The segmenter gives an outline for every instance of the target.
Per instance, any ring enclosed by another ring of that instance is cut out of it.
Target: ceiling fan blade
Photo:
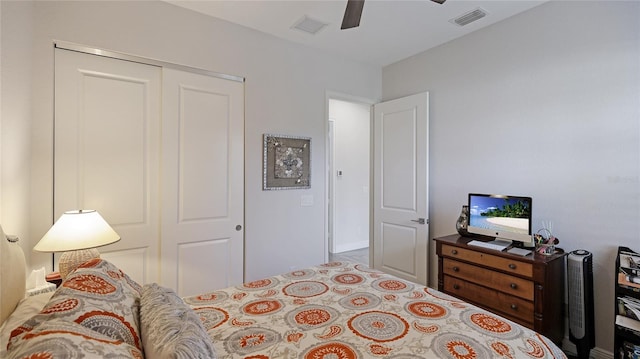
[[[430,0],[439,4],[443,4],[446,0]]]
[[[357,27],[359,26],[360,20],[362,13],[364,4],[364,0],[348,0],[342,24],[341,29],[347,29]]]

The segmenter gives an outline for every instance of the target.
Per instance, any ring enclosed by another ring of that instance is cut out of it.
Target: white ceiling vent
[[[328,24],[315,19],[309,17],[305,15],[292,26],[292,28],[314,35],[328,25]]]
[[[464,26],[467,25],[488,15],[487,11],[481,8],[477,8],[477,9],[462,15],[450,20],[451,22],[460,26]]]

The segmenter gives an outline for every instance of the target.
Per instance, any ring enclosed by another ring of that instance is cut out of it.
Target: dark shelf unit
[[[625,275],[636,276],[640,278],[640,261],[637,263],[638,267],[634,269],[630,267],[628,263],[623,263],[630,253],[632,258],[640,258],[640,254],[628,248],[619,246],[616,260],[615,275],[614,328],[614,355],[616,359],[629,359],[638,357],[640,354],[640,320],[626,315],[623,307],[620,303],[620,298],[635,298],[640,304],[640,285],[628,280]],[[621,322],[625,321],[636,329],[632,329]]]

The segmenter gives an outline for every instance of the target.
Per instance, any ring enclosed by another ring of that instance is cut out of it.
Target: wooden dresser
[[[525,256],[520,256],[498,251],[467,245],[474,238],[462,237],[456,234],[435,239],[438,258],[438,289],[442,291],[495,313],[534,330],[546,336],[557,344],[561,343],[565,333],[564,299],[565,295],[565,254],[561,252],[548,256],[538,254]]]

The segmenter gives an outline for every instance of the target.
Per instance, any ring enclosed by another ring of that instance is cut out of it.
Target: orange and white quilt
[[[334,262],[183,299],[199,314],[214,344],[218,358],[245,358],[250,359],[285,358],[333,359],[362,358],[390,358],[401,359],[424,358],[566,358],[561,350],[544,336],[513,322],[430,288],[400,279],[358,264]]]

